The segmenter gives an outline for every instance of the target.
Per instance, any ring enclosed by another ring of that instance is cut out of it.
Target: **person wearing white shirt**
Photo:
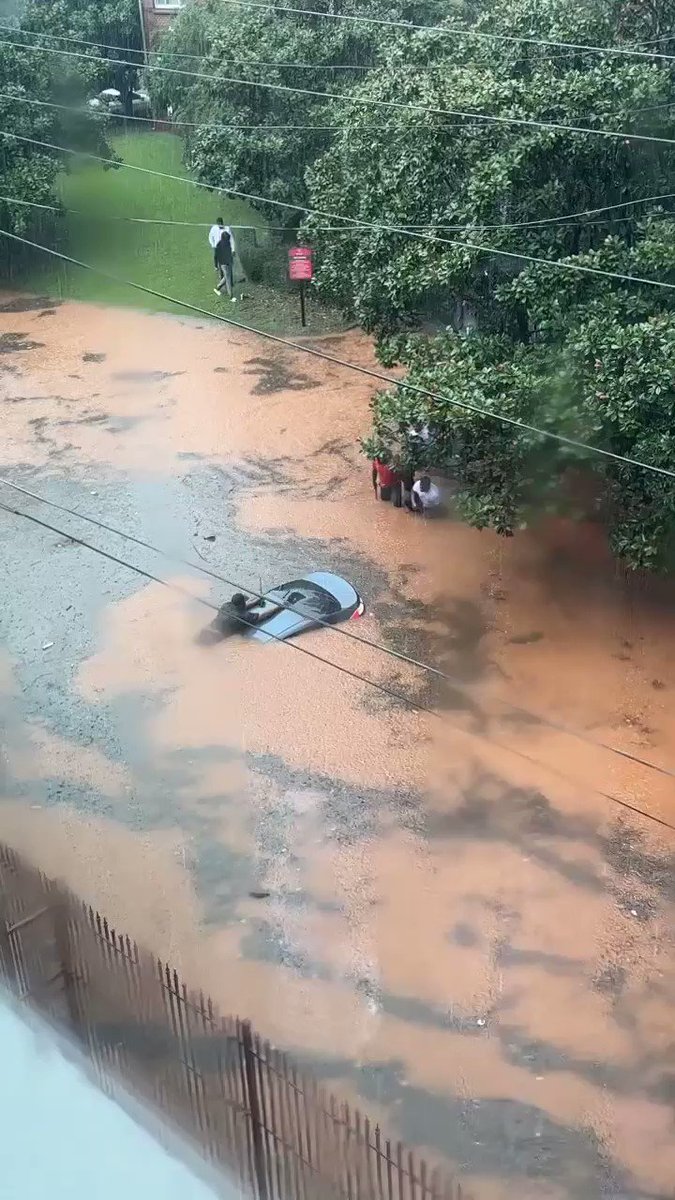
[[[410,506],[412,511],[424,512],[438,507],[440,503],[440,492],[438,488],[431,480],[429,476],[425,475],[414,483],[411,493],[411,502]]]
[[[220,242],[223,231],[229,235],[232,249],[233,256],[236,251],[235,243],[231,228],[224,225],[223,218],[219,217],[214,224],[210,227],[208,237],[209,244],[214,252],[214,265],[218,271],[218,264],[215,256],[215,252]]]

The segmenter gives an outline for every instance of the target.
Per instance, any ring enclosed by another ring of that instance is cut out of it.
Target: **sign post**
[[[311,247],[305,246],[293,246],[288,249],[289,279],[300,283],[300,299],[301,321],[302,326],[306,327],[305,300],[305,283],[313,278],[313,251]]]

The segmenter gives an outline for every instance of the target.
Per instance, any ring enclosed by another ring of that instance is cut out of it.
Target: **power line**
[[[175,118],[165,118],[145,117],[116,112],[105,109],[71,106],[10,93],[0,93],[0,99],[55,109],[79,115],[87,114],[125,121],[134,121],[155,126],[159,124],[220,131],[244,130],[253,131],[320,131],[333,132],[343,129],[342,125],[253,124],[215,124],[187,121]],[[369,125],[368,130],[401,134],[390,126]],[[465,121],[440,125],[436,128],[440,130],[465,128]],[[417,132],[417,127],[410,127],[406,132]]]
[[[55,212],[61,215],[75,215],[91,220],[196,228],[209,228],[210,222],[179,221],[160,218],[147,218],[109,215],[103,216],[59,205],[51,205],[28,200],[0,195],[0,201],[9,204],[29,207]],[[432,229],[456,231],[506,230],[528,227],[576,228],[588,225],[611,224],[616,222],[635,219],[631,217],[618,217],[582,222],[569,222],[563,216],[522,222],[490,225],[445,225],[430,223],[423,225],[406,225],[407,230],[421,230]],[[658,196],[646,197],[579,213],[567,214],[571,217],[623,208],[637,204],[675,198],[675,193]],[[238,230],[289,230],[289,226],[230,224],[230,228]],[[320,226],[321,232],[352,233],[351,229],[345,230],[343,226]],[[675,216],[675,212],[663,212],[660,216],[667,217]]]
[[[65,506],[4,477],[0,477],[0,484],[56,510],[79,519],[189,568],[258,599],[263,597],[238,582],[182,556],[171,554],[136,536],[80,511]],[[574,737],[588,745],[613,753],[627,760],[668,777],[675,778],[675,771],[661,766],[614,745],[593,738],[565,723],[555,721],[510,701],[498,698],[497,702],[520,716],[524,716],[558,732]],[[439,668],[402,653],[383,644],[360,636],[315,616],[316,624],[353,641],[377,650],[399,661],[415,667],[446,681],[463,694],[473,700],[471,690],[460,680]],[[292,605],[281,601],[275,601],[278,607],[297,615],[305,615]]]
[[[473,740],[496,746],[536,767],[547,770],[575,786],[580,786],[557,769],[508,744],[450,722],[438,711],[402,693],[321,656],[292,640],[283,639],[265,630],[267,637],[334,669],[358,682],[374,688],[383,694],[402,703],[408,707],[435,717],[454,730]],[[56,534],[144,577],[217,612],[219,608],[210,602],[194,595],[186,590],[128,562],[34,516],[0,502],[0,509],[14,516],[21,517],[46,530]],[[624,809],[653,822],[675,831],[675,826],[663,819],[594,786],[595,793]],[[245,626],[251,623],[242,621]]]
[[[541,225],[556,224],[572,218],[590,216],[602,212],[621,209],[636,204],[657,202],[675,198],[675,192],[643,197],[618,203],[561,215],[553,218],[545,218],[513,223],[450,225],[442,225],[431,222],[425,225],[408,224],[405,228],[414,229],[497,229],[515,228]],[[243,129],[260,130],[319,130],[332,131],[339,130],[343,126],[249,125],[205,125],[201,123],[176,120],[172,118],[170,124],[197,128],[223,130],[227,131]],[[82,113],[83,109],[9,93],[0,93],[0,100],[4,100],[60,110],[78,114]],[[134,120],[155,125],[158,121],[154,118],[133,116],[129,117],[121,113],[107,112],[106,116],[122,120]],[[389,126],[368,126],[369,130],[396,132]],[[463,122],[438,127],[442,129],[451,128],[464,128]],[[172,224],[180,223],[166,221],[161,223]],[[130,165],[123,163],[117,165]],[[270,200],[272,204],[277,202]]]
[[[380,232],[395,233],[420,240],[449,245],[496,255],[520,262],[529,262],[542,266],[666,289],[675,291],[675,284],[664,281],[607,270],[564,260],[553,260],[545,259],[522,252],[509,251],[494,246],[447,238],[414,230],[410,228],[360,220],[323,210],[271,199],[235,189],[158,171],[127,162],[110,159],[101,156],[18,134],[5,130],[0,130],[0,136],[93,160],[118,168],[128,169],[204,188],[211,192],[215,191],[262,203],[267,203],[295,212],[301,211],[307,214],[343,222],[357,229],[370,228]]]
[[[26,206],[54,212],[60,215],[74,215],[93,220],[106,221],[117,221],[127,223],[138,223],[146,225],[174,226],[206,229],[210,228],[211,222],[201,222],[179,221],[156,218],[145,218],[121,216],[107,216],[103,217],[76,209],[67,208],[63,206],[46,204],[27,200],[8,197],[0,195],[0,201],[10,205]],[[229,229],[258,231],[263,228],[287,228],[281,227],[230,224]]]
[[[218,76],[148,63],[145,69],[205,80],[221,85],[230,84],[314,97],[324,100],[414,112],[423,112],[433,115],[462,117],[471,120],[505,125],[547,129],[568,133],[598,136],[625,141],[642,141],[667,145],[675,145],[675,139],[622,131],[614,131],[552,122],[450,109],[440,109],[428,106],[356,96],[350,93],[335,93],[222,75]],[[120,59],[114,60],[106,57],[49,47],[0,40],[0,44],[43,54],[50,53],[83,59],[87,61],[98,60],[110,64],[124,65],[136,67],[136,63]]]
[[[308,345],[297,343],[267,331],[260,330],[188,302],[168,295],[150,287],[118,276],[12,232],[0,228],[0,236],[42,251],[69,264],[91,272],[116,283],[124,285],[185,309],[259,336],[265,339],[341,367],[353,370],[378,381],[475,414],[536,435],[544,439],[567,445],[590,454],[594,453],[615,461],[649,471],[668,478],[675,478],[675,471],[628,457],[548,430],[543,430],[499,412],[494,412],[432,391],[419,385],[395,378],[370,368],[344,360]]]
[[[250,0],[222,0],[239,7],[304,16],[312,16],[325,19],[398,28],[415,31],[426,31],[443,34],[457,34],[482,40],[499,41],[565,49],[568,53],[576,51],[653,59],[675,60],[675,56],[641,50],[636,47],[605,47],[541,39],[525,36],[486,33],[473,27],[441,25],[422,25],[410,22],[322,11],[263,3],[254,3]],[[87,42],[83,39],[43,33],[10,25],[0,25],[4,29],[24,35],[28,34],[96,46],[103,43]],[[675,34],[646,40],[643,44],[668,41],[675,38]],[[168,51],[176,57],[198,58],[201,56]],[[154,54],[167,53],[162,50],[149,50]],[[125,47],[105,46],[111,49],[129,49]],[[131,52],[142,54],[142,50],[132,48]],[[568,56],[566,54],[549,56],[555,58]],[[442,4],[446,0],[436,0]]]
[[[670,41],[675,39],[675,33],[670,35],[659,35],[649,39],[641,39],[641,44],[646,45],[654,44],[654,43]]]
[[[491,34],[464,26],[434,25],[422,25],[411,22],[337,13],[329,13],[316,10],[254,2],[254,0],[222,0],[223,3],[235,5],[239,7],[257,9],[357,23],[392,27],[415,31],[423,30],[439,34],[459,34],[466,37],[474,37],[480,40],[499,41],[564,48],[573,51],[635,57],[648,59],[675,60],[675,56],[623,47],[602,47],[499,33]]]
[[[57,35],[0,23],[0,29],[23,37],[28,35],[52,40],[65,41],[91,47],[145,56],[146,50],[129,47],[102,43],[71,36]],[[316,70],[353,70],[368,71],[373,69],[373,65],[357,64],[311,64],[311,63],[275,61],[264,63],[257,61],[227,59],[235,65],[273,67],[298,67]],[[157,49],[148,48],[147,53],[157,56],[204,62],[209,60],[210,54],[193,54],[169,50],[162,47]],[[570,51],[556,55],[547,55],[547,62],[557,58],[570,58]],[[514,61],[510,66],[515,66],[520,61],[533,63],[529,55]],[[425,70],[439,70],[443,68],[429,65]],[[143,69],[147,64],[142,61],[136,65]]]
[[[675,198],[675,193],[666,193],[653,196],[643,197],[566,214],[551,218],[545,218],[513,223],[507,223],[443,226],[433,223],[422,225],[408,224],[407,228],[433,228],[456,229],[464,228],[489,229],[514,228],[538,225],[555,224],[572,218],[590,216],[603,212],[621,209],[636,204],[657,202]],[[196,128],[222,130],[312,130],[336,131],[344,127],[327,125],[313,126],[291,125],[211,125],[172,119],[169,124]],[[0,100],[21,103],[79,114],[86,110],[72,106],[63,105],[35,98],[0,92]],[[125,121],[134,120],[154,125],[158,123],[155,118],[134,116],[128,117],[122,113],[106,112],[106,116]],[[368,130],[398,132],[389,126],[368,126]],[[464,123],[455,123],[438,127],[441,129],[464,128]]]
[[[143,70],[147,64],[143,60],[145,52],[142,48],[138,49],[133,47],[108,44],[64,35],[58,35],[7,25],[0,23],[0,29],[21,36],[31,36],[72,43],[100,49],[111,50],[128,54],[139,54],[142,61],[132,64]],[[287,62],[281,61],[263,62],[256,60],[246,60],[227,59],[232,65],[245,67],[284,68],[294,68],[314,70],[346,70],[367,71],[371,69],[367,64],[315,64],[303,62]],[[167,55],[173,58],[207,61],[208,55],[196,55],[158,49],[149,49],[148,54]]]

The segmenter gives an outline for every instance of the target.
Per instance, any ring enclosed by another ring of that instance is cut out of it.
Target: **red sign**
[[[310,247],[304,246],[295,246],[289,248],[288,252],[289,270],[289,279],[299,281],[310,281],[313,276],[313,251]]]

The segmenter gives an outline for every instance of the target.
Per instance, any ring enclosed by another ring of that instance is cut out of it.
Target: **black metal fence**
[[[0,977],[14,994],[72,1033],[86,1050],[104,1090],[114,1093],[116,1082],[140,1096],[195,1143],[206,1158],[235,1178],[241,1190],[260,1200],[462,1200],[462,1187],[398,1142],[392,1142],[370,1120],[296,1070],[287,1056],[256,1035],[247,1021],[221,1017],[210,999],[199,992],[188,992],[176,972],[109,927],[108,922],[61,885],[41,874],[0,842]]]

